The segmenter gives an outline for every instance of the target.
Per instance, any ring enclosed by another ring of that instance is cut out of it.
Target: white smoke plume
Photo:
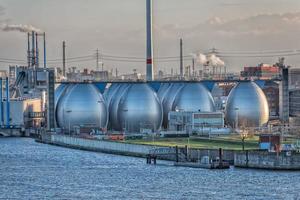
[[[2,24],[1,30],[6,32],[11,31],[17,31],[25,33],[31,32],[33,31],[38,33],[42,33],[42,30],[35,27],[31,25],[14,24],[4,24],[3,26]]]
[[[223,66],[225,65],[224,61],[223,61],[218,57],[214,54],[211,54],[207,56],[208,58],[209,64],[213,66]]]
[[[198,64],[206,65],[217,66],[225,66],[225,62],[218,57],[214,54],[204,55],[206,54],[199,53],[197,54],[192,54],[192,55]]]

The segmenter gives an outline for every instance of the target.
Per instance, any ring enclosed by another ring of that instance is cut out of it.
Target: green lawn
[[[219,148],[235,150],[241,150],[242,148],[242,141],[240,137],[230,136],[232,137],[226,137],[210,138],[212,139],[206,138],[201,138],[191,137],[190,139],[186,138],[154,138],[154,140],[151,138],[140,140],[128,140],[124,142],[135,144],[155,145],[158,146],[178,146],[182,147],[186,145],[187,145],[191,148],[200,148],[217,149]],[[257,136],[252,138],[247,138],[245,141],[245,149],[257,149],[258,147],[258,140]]]

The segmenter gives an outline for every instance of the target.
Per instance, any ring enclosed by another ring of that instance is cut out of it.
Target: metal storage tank
[[[178,93],[183,86],[185,84],[181,83],[172,83],[169,87],[165,93],[165,97],[162,99],[163,115],[163,122],[162,126],[165,128],[167,128],[168,124],[168,113],[173,110],[172,109],[174,101]]]
[[[58,85],[58,86],[55,90],[55,109],[57,104],[59,100],[59,99],[64,92],[68,85],[69,84],[62,84]]]
[[[111,129],[121,131],[122,129],[122,125],[119,120],[119,115],[118,110],[120,101],[122,97],[127,91],[130,85],[125,83],[121,84],[120,84],[118,88],[116,90],[115,94],[112,98],[109,105],[109,121],[110,127]]]
[[[120,86],[120,84],[116,83],[111,84],[108,88],[106,88],[103,94],[103,96],[107,104],[108,105],[109,105],[111,100]]]
[[[244,127],[259,127],[264,125],[268,122],[269,118],[269,109],[267,100],[265,95],[259,86],[253,82],[249,81],[241,82],[236,85],[231,91],[228,97],[225,112],[225,117],[227,124],[235,128],[237,124],[239,128]]]
[[[173,111],[177,109],[179,110],[188,111],[212,112],[215,112],[215,108],[214,101],[211,94],[205,86],[200,83],[186,83],[180,90],[176,96],[176,97],[172,106]]]
[[[58,102],[56,112],[58,126],[66,130],[70,130],[75,126],[87,126],[99,128],[106,128],[108,120],[108,114],[106,105],[103,98],[101,94],[96,87],[92,84],[73,84],[68,86],[67,90],[64,96],[61,96]]]
[[[156,93],[145,83],[136,83],[134,84],[130,84],[125,94],[121,98],[118,107],[118,121],[126,131],[133,133],[136,132],[140,132],[141,129],[147,129],[156,130],[160,129],[163,115],[162,108],[161,104],[158,98]]]
[[[161,83],[161,85],[157,93],[158,98],[162,101],[160,102],[162,102],[166,95],[168,89],[171,85],[171,83]]]
[[[65,92],[67,89],[69,85],[70,84],[59,84],[55,90],[55,122],[57,127],[58,125],[57,120],[56,120],[57,118],[57,114],[56,116],[57,111],[56,111],[57,109],[57,105],[60,98]]]

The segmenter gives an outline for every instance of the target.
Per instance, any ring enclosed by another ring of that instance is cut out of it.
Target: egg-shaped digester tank
[[[55,104],[55,120],[56,126],[58,126],[57,119],[57,105],[61,96],[65,95],[66,92],[68,88],[69,84],[59,84],[55,90],[55,96],[54,94]]]
[[[113,130],[120,131],[124,128],[122,128],[122,124],[119,119],[119,114],[118,110],[120,101],[123,96],[127,91],[130,86],[130,84],[124,83],[120,84],[119,83],[119,87],[116,90],[115,94],[113,95],[109,105],[109,120],[110,128]]]
[[[162,102],[166,95],[168,89],[171,85],[171,83],[161,83],[161,85],[157,93],[158,98],[162,101],[160,102]]]
[[[108,88],[106,88],[103,94],[103,98],[104,98],[107,105],[109,105],[111,100],[114,96],[120,86],[120,84],[116,83],[111,84]]]
[[[171,110],[172,111],[174,101],[177,95],[180,90],[184,85],[183,83],[172,83],[167,89],[165,92],[165,94],[161,100],[163,109],[163,122],[162,124],[163,128],[167,128],[168,124],[168,114]]]
[[[55,109],[56,107],[56,106],[60,98],[68,86],[68,84],[59,84],[55,90],[55,98],[54,96],[55,100]]]
[[[162,107],[157,95],[147,84],[143,83],[130,84],[130,85],[120,100],[118,108],[118,118],[119,122],[122,126],[122,128],[131,133],[140,132],[141,129],[158,130],[160,129],[162,122],[163,113],[162,112]]]
[[[215,110],[215,106],[214,101],[211,94],[205,86],[200,83],[186,83],[180,90],[176,96],[176,97],[172,106],[172,110],[194,111],[203,112],[214,112]]]
[[[241,82],[236,85],[231,91],[228,97],[225,112],[225,119],[227,124],[234,128],[253,127],[259,127],[264,125],[268,123],[269,117],[269,110],[268,103],[266,97],[264,93],[258,85],[250,81]]]
[[[66,130],[73,130],[74,126],[85,126],[99,128],[106,128],[108,120],[108,113],[106,105],[103,98],[101,94],[96,87],[92,84],[73,84],[69,85],[64,95],[60,97],[59,101],[58,101],[56,113],[58,126]]]

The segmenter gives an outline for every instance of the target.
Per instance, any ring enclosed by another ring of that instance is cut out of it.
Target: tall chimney
[[[36,60],[35,65],[36,63],[36,68],[40,67],[39,66],[39,54],[38,39],[38,33],[35,33],[36,48],[36,57],[35,55]]]
[[[9,86],[9,80],[7,76],[6,78],[6,127],[9,128],[10,124],[10,101]]]
[[[146,23],[147,41],[146,43],[147,47],[147,51],[146,70],[146,79],[147,81],[151,81],[154,79],[153,72],[153,50],[152,31],[152,0],[146,0]]]
[[[46,63],[46,35],[44,31],[43,35],[44,43],[44,54],[43,52],[44,60],[44,68],[47,68]]]
[[[27,48],[27,53],[28,65],[28,69],[31,65],[31,59],[30,44],[30,33],[27,33],[27,43],[28,41]]]
[[[66,77],[66,65],[65,50],[66,48],[65,41],[63,41],[63,76]]]
[[[183,42],[181,37],[180,40],[180,78],[183,78]]]
[[[36,56],[35,51],[35,34],[33,30],[32,33],[32,58],[31,67],[33,67],[34,69],[36,59],[35,61],[35,54]]]
[[[195,76],[195,60],[196,59],[192,58],[192,75]]]

